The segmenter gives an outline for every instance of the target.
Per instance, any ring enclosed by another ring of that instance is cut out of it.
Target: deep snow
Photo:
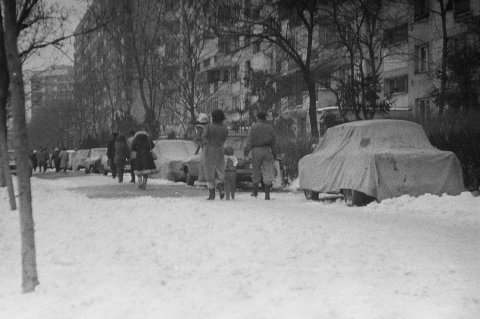
[[[194,318],[406,318],[473,318],[480,318],[480,199],[466,192],[457,197],[425,195],[416,199],[406,196],[359,208],[348,208],[340,201],[332,203],[307,202],[301,193],[273,193],[271,202],[253,198],[241,192],[234,201],[206,201],[203,197],[157,198],[147,196],[118,198],[89,198],[74,188],[91,185],[112,185],[116,182],[103,176],[88,175],[80,177],[51,180],[32,178],[38,269],[40,284],[32,294],[21,294],[19,213],[9,211],[6,189],[0,189],[0,318],[53,319],[99,318],[103,319]],[[151,183],[170,185],[167,181],[152,179]],[[125,184],[133,192],[141,192],[132,185]]]

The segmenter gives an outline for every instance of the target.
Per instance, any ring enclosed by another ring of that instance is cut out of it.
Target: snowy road
[[[38,263],[40,283],[34,294],[22,295],[20,291],[18,215],[8,211],[5,189],[0,190],[0,318],[103,318],[323,318],[480,318],[480,199],[465,193],[457,197],[425,195],[419,198],[402,197],[361,208],[347,208],[341,202],[329,204],[305,201],[302,194],[274,193],[270,202],[253,198],[242,192],[235,201],[207,201],[197,196],[177,197],[174,190],[171,197],[143,196],[131,185],[123,185],[124,196],[117,198],[91,196],[91,189],[120,187],[110,178],[90,174],[89,176],[49,180],[33,179]],[[166,192],[180,186],[152,179],[152,189]]]

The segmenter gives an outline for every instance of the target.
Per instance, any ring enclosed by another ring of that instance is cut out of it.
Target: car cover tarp
[[[379,200],[400,196],[404,194],[415,196],[427,193],[439,195],[446,193],[452,195],[456,195],[464,191],[461,166],[457,156],[451,152],[441,151],[431,145],[422,127],[414,122],[395,120],[372,120],[347,123],[328,129],[326,135],[320,140],[313,153],[302,158],[299,163],[299,183],[301,188],[321,192],[334,192],[343,189],[351,189],[360,191]]]

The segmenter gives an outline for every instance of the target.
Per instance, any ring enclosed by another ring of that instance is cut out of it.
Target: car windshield
[[[15,151],[8,151],[9,159],[10,160],[15,160]]]
[[[100,148],[98,149],[92,149],[90,155],[90,157],[98,157],[103,155],[106,154],[107,150],[106,148]]]
[[[186,158],[193,156],[197,148],[194,142],[187,141],[170,141],[166,142],[161,142],[156,145],[156,147],[160,153],[168,157],[181,159]]]

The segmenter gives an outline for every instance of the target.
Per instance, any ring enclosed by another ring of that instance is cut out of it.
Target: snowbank
[[[273,193],[271,202],[253,198],[247,193],[238,193],[235,201],[206,201],[200,197],[162,198],[148,196],[90,199],[76,189],[92,185],[113,185],[115,180],[95,175],[51,180],[32,179],[36,228],[37,259],[40,284],[33,294],[21,295],[19,213],[8,211],[6,189],[0,189],[0,318],[17,319],[99,318],[103,319],[196,318],[417,318],[426,319],[477,318],[480,313],[480,238],[479,215],[480,199],[465,193],[459,196],[441,196],[401,197],[359,208],[348,208],[342,203],[306,202],[302,193]],[[158,180],[151,182],[170,188],[171,182]],[[133,185],[125,184],[133,192],[140,192]]]

